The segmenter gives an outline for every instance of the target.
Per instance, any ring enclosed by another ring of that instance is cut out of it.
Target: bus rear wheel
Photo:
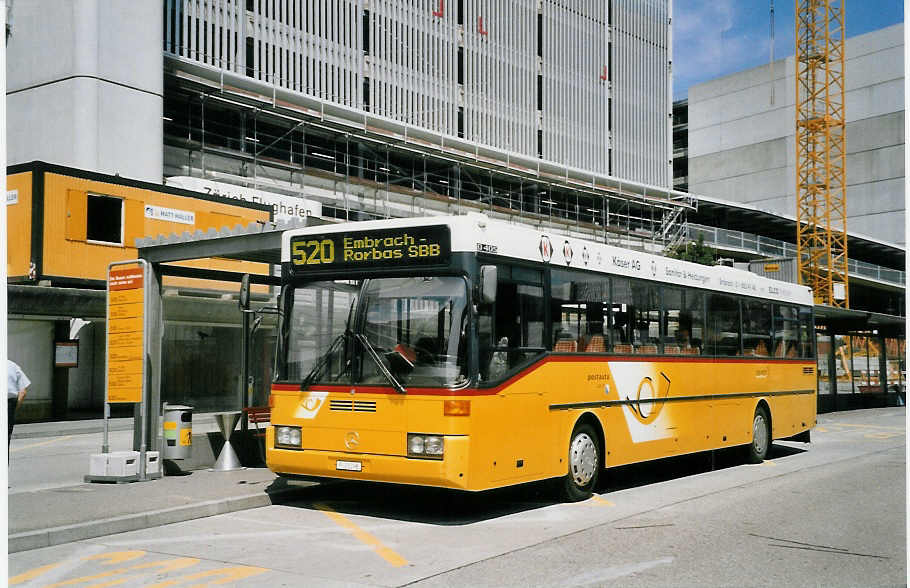
[[[571,436],[568,451],[568,471],[562,483],[561,494],[564,500],[570,502],[577,502],[590,498],[597,481],[602,464],[602,451],[598,444],[596,433],[591,425],[584,423],[580,423],[575,427]]]
[[[757,464],[763,462],[767,457],[771,444],[771,434],[770,419],[764,406],[758,406],[754,414],[753,421],[753,434],[752,441],[748,446],[748,463]]]

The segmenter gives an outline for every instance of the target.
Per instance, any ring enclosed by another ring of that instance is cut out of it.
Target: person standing
[[[27,389],[31,382],[19,366],[11,360],[8,360],[8,444],[11,439],[15,418],[16,409],[21,405],[27,393]]]

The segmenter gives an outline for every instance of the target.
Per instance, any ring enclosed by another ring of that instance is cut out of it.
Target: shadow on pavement
[[[341,513],[444,526],[466,525],[550,506],[559,503],[556,480],[550,480],[479,492],[467,492],[445,489],[371,482],[341,481],[327,481],[307,487],[300,482],[278,477],[266,490],[275,504],[310,510],[329,510]],[[605,493],[653,484],[744,464],[744,452],[737,448],[657,460],[645,463],[608,469],[602,476],[596,492]],[[806,450],[775,444],[770,451],[769,459],[779,459],[802,453]]]
[[[599,492],[609,492],[640,487],[717,470],[721,470],[744,465],[746,461],[744,448],[733,447],[724,449],[662,459],[608,469],[605,477],[601,478]],[[780,459],[803,453],[804,449],[776,443],[770,447],[768,460]]]

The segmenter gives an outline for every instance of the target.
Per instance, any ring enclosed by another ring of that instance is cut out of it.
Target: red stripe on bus
[[[551,354],[528,366],[505,381],[493,387],[488,388],[452,389],[437,387],[409,387],[405,395],[418,396],[487,396],[497,394],[548,362],[571,363],[647,362],[662,363],[717,363],[736,364],[740,363],[767,364],[802,364],[816,366],[813,360],[777,358],[705,358],[701,356],[688,357],[684,356],[647,356],[623,355],[619,356],[566,354],[560,355]],[[333,393],[350,393],[353,388],[355,394],[385,394],[391,396],[400,395],[389,386],[365,386],[353,384],[351,385],[321,385],[315,386],[318,390]],[[272,384],[272,391],[281,392],[300,392],[300,384]]]

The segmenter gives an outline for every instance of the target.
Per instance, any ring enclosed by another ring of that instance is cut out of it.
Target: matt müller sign
[[[274,221],[306,218],[310,216],[319,217],[323,214],[321,203],[305,198],[272,193],[261,190],[186,176],[175,176],[166,179],[167,185],[227,198],[262,204],[272,205],[273,211],[273,217]]]
[[[145,205],[145,217],[151,219],[160,220],[190,225],[195,225],[195,212],[150,205]]]

